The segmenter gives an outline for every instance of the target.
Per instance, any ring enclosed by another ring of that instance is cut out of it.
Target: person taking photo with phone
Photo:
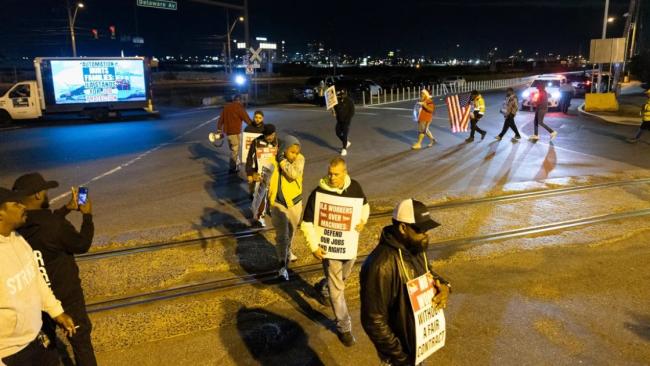
[[[25,224],[17,230],[31,246],[42,274],[54,294],[61,301],[64,311],[71,316],[79,327],[75,335],[68,337],[73,350],[76,366],[97,365],[91,338],[92,325],[87,314],[85,300],[74,255],[86,253],[91,246],[94,234],[94,227],[92,215],[92,203],[88,196],[87,189],[83,189],[83,195],[78,195],[78,189],[72,188],[71,200],[67,204],[56,210],[50,210],[47,190],[58,187],[58,182],[45,180],[40,173],[29,173],[20,177],[14,182],[13,190],[25,196],[22,201],[26,209],[27,218]],[[72,211],[79,211],[82,215],[81,229],[78,231],[65,217]],[[49,318],[44,321],[44,330],[50,339],[55,340],[56,334],[53,322]]]

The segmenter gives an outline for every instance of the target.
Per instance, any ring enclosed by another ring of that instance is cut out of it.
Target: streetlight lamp
[[[230,40],[231,38],[231,34],[238,21],[240,22],[244,22],[245,18],[242,16],[238,17],[235,21],[233,21],[232,25],[229,24],[229,20],[227,17],[227,54],[227,65],[228,73],[232,73],[231,60],[231,44]]]
[[[69,27],[71,38],[73,57],[77,57],[74,24],[75,23],[78,10],[84,8],[84,4],[80,2],[75,5],[74,9],[74,13],[72,13],[72,9],[70,7],[69,2],[70,1],[66,0],[67,10],[68,13]]]

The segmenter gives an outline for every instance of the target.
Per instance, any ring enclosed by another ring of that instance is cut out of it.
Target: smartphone
[[[78,202],[77,200],[78,205],[85,205],[87,201],[88,192],[88,188],[86,187],[79,187],[78,190]]]

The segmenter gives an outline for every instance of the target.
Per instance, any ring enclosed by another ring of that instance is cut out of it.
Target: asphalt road
[[[215,121],[220,109],[166,110],[162,119],[101,123],[69,122],[32,126],[28,124],[0,132],[0,186],[10,186],[17,175],[38,170],[47,178],[58,180],[61,186],[49,192],[55,206],[63,204],[70,185],[88,185],[94,204],[97,232],[95,247],[111,242],[159,240],[196,231],[225,230],[225,222],[246,223],[247,210],[246,187],[239,178],[227,174],[227,146],[215,150],[207,141],[207,133],[215,129]],[[347,158],[351,175],[361,182],[371,202],[391,204],[400,198],[412,196],[429,202],[449,198],[496,193],[525,185],[550,184],[553,180],[582,179],[592,176],[641,174],[650,164],[647,158],[650,147],[647,142],[631,145],[623,140],[634,132],[634,127],[609,124],[578,115],[574,107],[568,116],[551,112],[545,121],[559,132],[558,138],[551,144],[545,131],[538,143],[523,141],[514,144],[507,138],[499,143],[493,139],[500,129],[503,118],[498,113],[503,97],[503,92],[485,93],[488,112],[479,124],[489,132],[486,140],[465,144],[466,133],[452,134],[449,129],[444,104],[440,101],[432,129],[439,142],[434,147],[417,151],[409,150],[417,134],[411,116],[412,101],[369,108],[358,107],[350,132],[351,147]],[[334,119],[326,110],[307,105],[285,105],[265,108],[266,121],[277,125],[281,134],[292,133],[301,140],[307,161],[305,177],[306,195],[326,171],[327,161],[338,153],[339,142],[334,134]],[[532,112],[520,112],[515,119],[523,134],[532,134]]]

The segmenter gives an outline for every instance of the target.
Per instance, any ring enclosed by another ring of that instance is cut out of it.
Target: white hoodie
[[[24,348],[36,338],[42,326],[41,311],[46,311],[53,319],[64,312],[60,302],[56,299],[40,273],[31,248],[19,234],[12,232],[8,237],[0,235],[0,359],[15,354]]]

